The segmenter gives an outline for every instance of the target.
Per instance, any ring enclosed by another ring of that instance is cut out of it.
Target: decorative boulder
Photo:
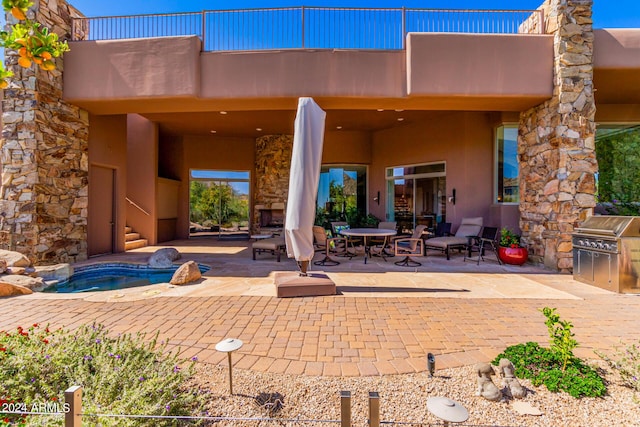
[[[175,248],[162,248],[153,253],[149,259],[148,263],[151,268],[171,268],[174,260],[180,259],[181,255]]]
[[[41,277],[45,280],[50,280],[65,281],[69,279],[73,274],[74,270],[70,264],[66,263],[53,265],[41,266],[35,267],[35,272],[37,277]]]
[[[5,260],[7,267],[27,267],[31,266],[31,262],[26,256],[21,253],[13,251],[4,250],[0,250],[0,260]]]
[[[42,278],[35,278],[27,276],[21,275],[2,275],[0,278],[0,286],[7,285],[7,286],[16,285],[20,287],[26,288],[32,291],[39,292],[43,290],[47,286],[45,282]]]
[[[7,271],[7,264],[6,260],[0,259],[0,273],[3,273]]]
[[[18,285],[4,282],[0,279],[0,297],[23,295],[34,293],[30,289],[23,286]]]
[[[176,285],[182,285],[190,283],[196,281],[202,277],[199,267],[195,261],[188,261],[180,266],[176,271],[170,281],[171,284]]]

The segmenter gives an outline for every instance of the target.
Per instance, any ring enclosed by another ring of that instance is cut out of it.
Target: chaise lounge
[[[450,253],[452,249],[456,249],[463,250],[469,243],[469,238],[479,236],[483,223],[483,217],[475,217],[473,218],[463,218],[461,224],[456,232],[454,236],[444,236],[425,240],[425,251],[432,250],[437,250],[445,253],[448,261],[450,258]]]
[[[284,237],[276,237],[272,238],[269,238],[256,241],[252,243],[253,260],[256,260],[256,254],[265,252],[269,252],[276,255],[276,261],[280,263],[281,255],[285,250],[285,241]]]

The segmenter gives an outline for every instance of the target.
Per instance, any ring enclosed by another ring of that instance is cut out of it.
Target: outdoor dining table
[[[386,261],[384,250],[388,238],[397,234],[397,230],[391,229],[365,228],[351,228],[349,229],[344,229],[340,230],[340,234],[349,237],[362,237],[364,241],[365,254],[364,259],[364,263],[366,264],[368,259],[372,258],[371,246],[368,241],[368,238],[375,237],[384,237],[384,241],[379,255]]]

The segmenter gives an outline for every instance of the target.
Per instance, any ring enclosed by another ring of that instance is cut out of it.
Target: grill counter
[[[576,280],[603,288],[611,291],[623,293],[640,293],[640,217],[626,216],[591,216],[572,234],[573,250],[573,276]]]

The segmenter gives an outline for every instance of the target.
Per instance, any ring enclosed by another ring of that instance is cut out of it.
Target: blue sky
[[[87,16],[103,16],[160,13],[189,12],[206,10],[259,8],[295,6],[358,7],[397,7],[420,8],[483,9],[534,9],[541,4],[542,0],[401,0],[396,1],[388,0],[379,0],[374,2],[370,0],[307,0],[303,1],[289,0],[256,0],[252,1],[242,0],[213,1],[209,0],[194,0],[190,1],[178,0],[69,0],[72,4]],[[594,0],[594,27],[599,28],[640,28],[640,0]]]

